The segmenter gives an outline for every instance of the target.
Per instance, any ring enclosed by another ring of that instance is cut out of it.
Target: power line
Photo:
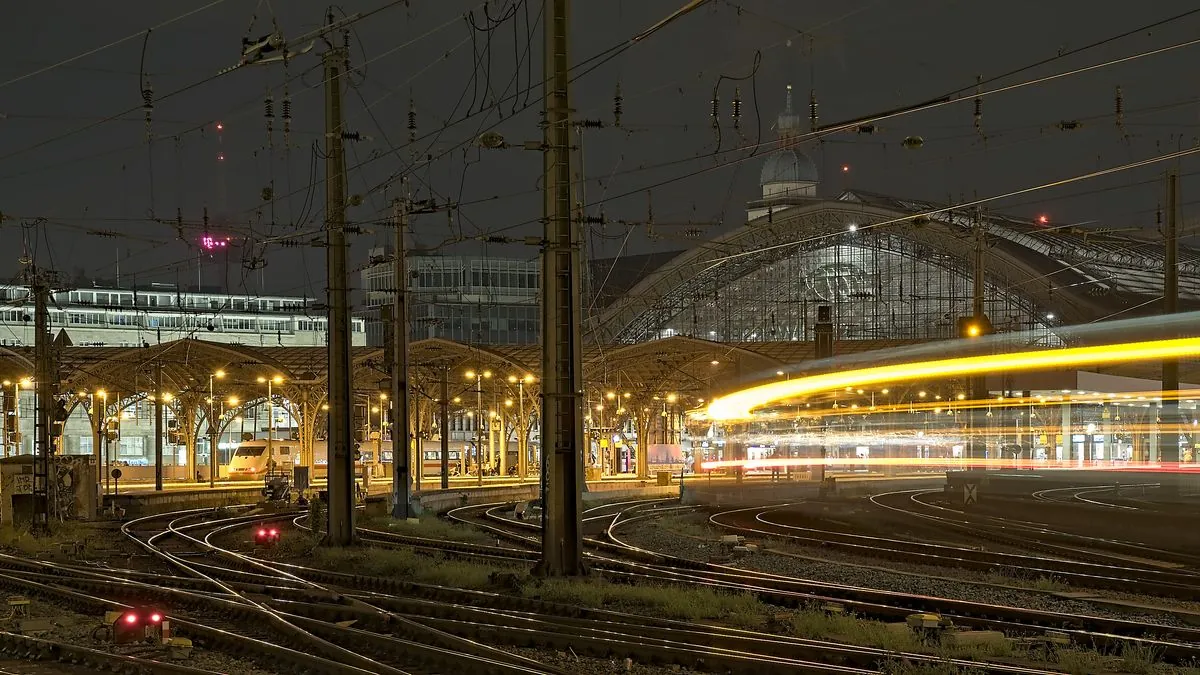
[[[41,74],[69,64],[81,59],[137,38],[145,36],[154,30],[162,28],[182,20],[217,5],[222,4],[226,0],[212,0],[206,4],[150,27],[100,46],[43,67],[0,83],[0,88],[23,81]]]
[[[833,134],[854,129],[862,125],[922,112],[947,105],[971,101],[973,98],[949,98],[940,98],[824,126],[814,131],[799,135],[788,145],[796,145],[806,141],[820,139]],[[971,96],[982,98],[1068,77],[1199,44],[1200,38],[1182,42],[1114,59],[977,93]],[[730,159],[721,158],[711,166],[705,167],[648,185],[638,187],[611,197],[585,204],[585,208],[655,189],[745,162],[756,157],[751,155]],[[778,139],[742,145],[720,153],[726,157],[730,154],[777,144]],[[538,222],[535,218],[492,230],[489,234],[497,234]],[[700,158],[698,155],[662,163],[655,168],[690,162]]]

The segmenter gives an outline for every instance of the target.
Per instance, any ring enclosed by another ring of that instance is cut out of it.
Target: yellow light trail
[[[841,388],[920,379],[1010,372],[1186,357],[1200,355],[1200,337],[1020,352],[1008,354],[975,356],[898,364],[831,373],[771,383],[742,390],[715,400],[708,407],[707,414],[712,420],[724,421],[752,419],[753,410],[764,405],[792,397]]]

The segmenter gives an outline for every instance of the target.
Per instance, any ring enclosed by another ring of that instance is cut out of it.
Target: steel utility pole
[[[581,239],[572,220],[573,198],[570,150],[572,131],[569,86],[569,0],[544,0],[544,115],[544,238],[542,264],[543,467],[543,518],[542,557],[535,571],[546,576],[571,576],[583,574],[581,523],[583,476],[583,404],[581,300]]]
[[[31,288],[35,303],[36,413],[36,445],[33,470],[33,512],[32,525],[34,532],[48,533],[50,508],[49,489],[50,459],[52,454],[53,434],[52,406],[56,397],[57,379],[52,361],[48,306],[49,289],[47,276],[31,265],[28,271]]]
[[[987,243],[985,221],[977,208],[974,214],[973,233],[974,243],[972,293],[972,317],[976,326],[982,326],[985,318],[986,260]],[[975,407],[970,410],[968,418],[970,425],[968,448],[971,459],[982,459],[986,453],[987,419],[981,408]],[[978,375],[969,378],[969,396],[974,401],[980,401],[988,397],[985,375]]]
[[[161,361],[156,364],[155,375],[155,384],[156,394],[154,399],[155,429],[155,444],[154,448],[155,458],[155,491],[163,491],[163,440],[164,396],[162,379],[163,375],[163,369]]]
[[[410,427],[408,389],[408,355],[409,325],[406,298],[407,282],[405,234],[408,225],[410,204],[406,179],[401,182],[402,197],[393,203],[394,237],[394,261],[393,265],[394,293],[392,313],[393,351],[391,355],[392,367],[391,393],[393,406],[392,437],[393,476],[392,487],[393,504],[392,517],[407,519],[410,515],[410,504],[412,489],[410,474]]]
[[[1178,399],[1179,381],[1179,363],[1177,359],[1164,359],[1162,363],[1161,379],[1160,428],[1159,443],[1161,461],[1166,465],[1180,462],[1179,407]],[[1177,171],[1169,170],[1166,177],[1166,228],[1164,234],[1164,289],[1163,314],[1170,315],[1178,312],[1178,223],[1180,206]],[[1171,486],[1177,492],[1178,486],[1174,482]]]
[[[441,442],[440,454],[441,476],[440,486],[442,490],[449,489],[449,392],[448,380],[449,374],[449,368],[443,368],[441,376],[440,399],[440,416],[439,423]]]
[[[354,472],[353,451],[350,322],[345,225],[345,177],[341,85],[345,72],[346,50],[330,41],[323,55],[326,107],[325,151],[327,262],[329,403],[328,424],[328,487],[329,505],[326,544],[345,547],[354,543]],[[326,23],[333,24],[333,16],[329,15]]]

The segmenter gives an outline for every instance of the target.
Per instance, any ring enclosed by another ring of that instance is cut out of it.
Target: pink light
[[[220,248],[225,248],[230,240],[228,237],[222,239],[210,236],[211,235],[203,235],[200,241],[200,244],[203,249],[211,251]]]
[[[1048,216],[1044,214],[1037,216],[1037,222],[1040,224],[1048,224],[1049,220]]]
[[[218,162],[222,162],[226,159],[224,153],[219,153],[216,158]]]
[[[125,622],[129,624],[133,624],[137,622],[138,618],[135,614],[127,614],[125,617]]]

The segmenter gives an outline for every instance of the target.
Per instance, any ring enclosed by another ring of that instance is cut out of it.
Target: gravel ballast
[[[789,544],[783,550],[806,557],[795,557],[775,553],[768,549],[780,547],[774,542],[765,542],[765,550],[735,558],[726,564],[739,568],[822,582],[1047,611],[1108,617],[1172,626],[1183,625],[1178,618],[1168,614],[1149,611],[1121,610],[1076,599],[1058,597],[1052,593],[1008,587],[983,579],[984,575],[969,571],[923,565],[910,565]],[[719,541],[722,531],[707,526],[708,537],[698,538],[676,531],[671,527],[683,525],[692,529],[699,525],[707,525],[707,515],[689,515],[639,521],[637,526],[623,532],[619,527],[616,536],[626,543],[665,554],[702,561],[730,550]],[[1137,597],[1138,601],[1148,604],[1165,604],[1163,599]]]

